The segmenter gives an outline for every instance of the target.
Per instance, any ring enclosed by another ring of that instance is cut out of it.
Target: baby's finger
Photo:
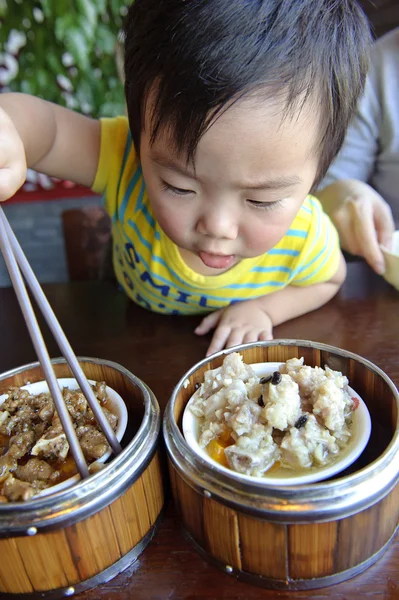
[[[262,341],[268,341],[273,340],[273,338],[272,331],[268,331],[264,330],[259,335],[259,340]]]
[[[213,336],[210,344],[206,353],[206,356],[210,356],[212,354],[221,350],[225,347],[231,331],[231,328],[225,325],[220,325],[222,326],[217,327]]]
[[[210,314],[203,318],[199,325],[198,325],[194,331],[198,335],[203,335],[214,329],[219,322],[221,318],[223,312],[221,309]]]
[[[237,328],[233,329],[232,329],[228,338],[225,345],[227,349],[228,348],[238,345],[242,344],[244,341],[244,329],[240,327]]]
[[[243,343],[249,343],[258,341],[259,337],[259,331],[257,330],[252,330],[244,335],[242,342]]]
[[[351,206],[354,212],[354,223],[355,235],[360,248],[360,253],[378,274],[382,274],[385,268],[383,256],[378,243],[377,234],[374,223],[372,205],[368,202],[364,202],[358,199],[351,201]]]

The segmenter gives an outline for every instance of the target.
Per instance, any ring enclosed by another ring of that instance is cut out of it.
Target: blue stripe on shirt
[[[224,287],[223,289],[255,289],[269,287],[267,286],[274,287],[279,287],[286,286],[286,282],[280,282],[271,280],[263,283],[255,283],[237,284],[233,284],[225,286]]]
[[[319,259],[323,255],[327,248],[329,243],[330,235],[330,227],[327,230],[327,236],[323,247],[309,262],[297,269],[295,275],[302,272],[307,269]],[[320,239],[321,221],[323,217],[322,213],[318,210],[317,217],[318,215],[317,226],[317,230],[311,250],[310,254],[312,255],[317,241]]]
[[[158,306],[159,300],[159,295],[154,291],[152,291],[150,287],[146,287],[145,283],[141,279],[142,271],[136,263],[134,268],[135,268],[139,274],[139,278],[140,282],[139,285],[143,290],[143,294],[148,297],[150,297],[152,302]],[[154,282],[157,278],[161,283],[171,287],[171,282],[167,280],[152,273],[151,269],[149,267],[148,263],[144,260],[142,256],[138,254],[136,248],[134,252],[138,255],[140,262],[148,273],[150,273],[151,277]],[[174,309],[176,300],[171,299],[166,298],[168,297],[162,297],[162,302],[167,308]],[[123,234],[128,243],[132,244],[132,241],[127,236],[126,232],[123,230]]]
[[[126,165],[127,160],[131,150],[132,144],[132,139],[130,131],[128,131],[128,134],[125,149],[121,167],[120,172],[119,180],[118,181],[116,194],[116,198],[119,198],[119,194],[121,182],[123,177]]]
[[[312,209],[307,207],[304,205],[302,205],[301,210],[303,210],[308,213],[311,214],[312,214]]]
[[[318,209],[317,205],[314,205],[316,216],[317,214],[317,221],[316,234],[313,240],[312,246],[307,255],[313,255],[314,248],[319,239],[321,226],[322,213]],[[291,277],[291,281],[293,281],[297,275],[299,273],[309,267],[314,261],[313,259],[306,265],[298,266],[292,273]],[[323,249],[321,253],[325,250]]]
[[[329,259],[333,251],[333,246],[332,246],[324,259],[317,269],[314,272],[307,276],[298,280],[295,281],[300,282],[302,282],[307,280],[314,276],[323,268],[325,264]]]
[[[287,231],[286,236],[294,237],[298,237],[305,238],[308,236],[308,231],[301,230],[295,229],[291,229],[291,228]]]
[[[119,210],[119,220],[123,223],[125,219],[125,215],[127,207],[133,191],[139,180],[141,176],[141,169],[137,168],[126,190],[121,204]]]
[[[303,266],[299,269],[298,269],[297,273],[300,273],[306,270],[312,266],[325,252],[328,247],[330,238],[330,229],[328,229],[327,236],[325,243],[323,247],[311,261]]]
[[[289,249],[285,249],[271,248],[267,253],[267,254],[274,255],[282,255],[295,256],[299,256],[300,252],[297,250]]]
[[[319,266],[312,272],[305,277],[295,280],[298,282],[302,282],[307,280],[316,275],[322,269],[326,262],[329,258],[330,257],[333,250],[333,245],[330,247],[328,252]],[[327,239],[322,252],[320,252],[318,256],[320,257],[325,252],[329,245],[330,235],[330,230],[329,228],[327,235]],[[311,261],[308,266],[311,266],[309,265],[315,261]]]
[[[147,248],[151,253],[152,251],[152,246],[150,242],[144,238],[136,224],[135,224],[133,220],[129,219],[127,220],[128,224],[130,225],[137,235],[139,239],[141,244]],[[133,242],[128,238],[124,230],[123,232],[127,240],[131,243]]]
[[[128,219],[128,223],[132,228],[135,232],[143,246],[145,246],[151,253],[153,260],[158,263],[165,267],[172,273],[175,275],[174,271],[171,270],[169,265],[161,258],[153,253],[153,248],[151,244],[142,235],[136,223],[130,219]],[[126,232],[123,230],[127,242],[132,243],[132,240],[128,237]],[[157,230],[155,233],[157,240],[161,236]],[[185,281],[177,276],[177,273],[175,278],[179,279],[183,284]],[[143,258],[139,255],[141,260]]]
[[[250,272],[259,272],[263,273],[270,272],[282,272],[291,273],[292,269],[284,266],[266,266],[264,267],[260,266],[256,266],[252,268]]]
[[[156,229],[156,221],[150,213],[148,207],[144,204],[143,199],[145,191],[145,186],[144,179],[142,176],[142,169],[139,165],[138,169],[140,172],[142,179],[140,188],[139,192],[134,213],[141,211],[145,218],[147,222],[155,232],[155,236],[159,241],[160,237],[159,232],[155,231]]]

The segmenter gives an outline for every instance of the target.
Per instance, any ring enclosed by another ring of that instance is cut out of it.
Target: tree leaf
[[[99,12],[98,2],[93,2],[93,0],[76,0],[78,11],[89,23],[93,29],[96,27],[100,10]]]
[[[97,29],[97,33],[96,40],[97,41],[96,46],[105,54],[114,55],[116,42],[116,37],[115,33],[111,32],[108,27],[103,24],[99,24]]]
[[[26,45],[20,49],[18,56],[19,72],[9,85],[10,89],[40,96],[65,106],[67,96],[70,104],[71,97],[75,99],[81,111],[89,109],[93,116],[105,115],[110,116],[124,112],[124,98],[123,87],[118,78],[115,62],[115,49],[116,37],[123,21],[119,13],[131,0],[23,0],[19,3],[15,0],[0,0],[0,14],[2,18],[0,33],[0,48],[8,38],[11,30],[23,31],[27,37]],[[66,95],[57,83],[57,78],[60,74],[71,80],[74,90]],[[62,64],[62,57],[65,52],[70,52],[76,64],[71,70]],[[33,9],[36,5],[43,11],[44,21],[39,24],[33,17]],[[104,22],[103,16],[108,17]]]
[[[71,27],[68,31],[65,37],[65,45],[67,49],[73,56],[77,67],[85,70],[89,68],[89,49],[86,38],[82,30],[74,27]]]
[[[76,16],[68,13],[60,16],[55,19],[55,24],[54,31],[55,37],[59,42],[63,43],[70,29],[76,27]]]
[[[50,18],[53,16],[53,12],[54,2],[51,0],[41,0],[40,4],[43,12],[46,18]]]
[[[95,37],[98,20],[98,16],[97,10],[94,3],[89,0],[77,0],[79,7],[78,23],[81,28],[85,31],[87,37],[90,41],[94,41]]]

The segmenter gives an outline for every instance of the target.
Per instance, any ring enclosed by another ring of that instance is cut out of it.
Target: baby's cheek
[[[160,226],[171,239],[174,239],[176,237],[181,237],[182,233],[186,231],[188,225],[184,216],[184,212],[176,210],[174,210],[169,207],[164,206],[162,207],[158,207],[158,210],[154,211],[156,219]]]
[[[288,228],[283,225],[279,224],[277,225],[271,225],[267,226],[263,225],[254,225],[251,227],[246,228],[245,232],[246,246],[255,256],[260,255],[266,252],[278,244],[278,243],[284,236]]]

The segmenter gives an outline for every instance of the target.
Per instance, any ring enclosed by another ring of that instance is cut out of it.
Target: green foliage
[[[3,83],[9,90],[27,92],[97,117],[121,114],[124,110],[123,88],[118,78],[115,61],[115,47],[118,33],[121,28],[128,0],[0,0],[0,70],[10,58],[19,69]],[[25,41],[17,51],[13,42],[18,32]]]

